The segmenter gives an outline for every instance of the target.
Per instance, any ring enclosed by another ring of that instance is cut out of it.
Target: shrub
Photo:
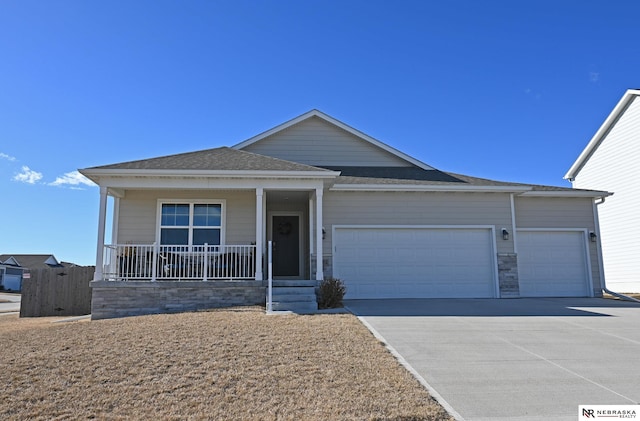
[[[346,288],[343,282],[339,279],[331,277],[332,278],[326,278],[320,283],[318,297],[318,306],[320,309],[339,308],[343,306],[343,299],[346,292]]]

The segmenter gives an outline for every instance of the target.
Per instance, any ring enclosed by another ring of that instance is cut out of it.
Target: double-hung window
[[[166,245],[221,245],[223,240],[223,204],[219,202],[193,201],[195,202],[162,202],[160,208],[160,245]]]

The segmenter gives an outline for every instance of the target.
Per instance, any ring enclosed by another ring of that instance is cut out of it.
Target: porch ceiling
[[[309,191],[281,191],[283,190],[271,191],[271,190],[266,192],[267,202],[287,202],[291,202],[308,201],[309,197]]]

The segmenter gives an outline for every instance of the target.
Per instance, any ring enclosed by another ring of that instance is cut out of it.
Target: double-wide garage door
[[[487,298],[496,296],[496,264],[492,232],[490,228],[444,227],[336,227],[333,240],[334,265],[333,274],[344,281],[347,288],[346,299],[383,298]]]
[[[572,297],[589,296],[590,280],[588,269],[589,265],[585,235],[585,231],[569,231],[519,230],[517,234],[518,248],[518,262],[520,293],[520,297]]]

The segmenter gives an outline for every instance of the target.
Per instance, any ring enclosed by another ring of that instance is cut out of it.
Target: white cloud
[[[95,186],[97,185],[81,174],[76,170],[57,177],[55,181],[48,184],[54,186],[72,186],[72,188],[84,185],[85,186]]]
[[[15,157],[8,155],[4,153],[0,152],[0,158],[5,159],[9,161],[15,161],[16,159]]]
[[[524,91],[525,95],[535,98],[537,100],[541,99],[542,95],[541,93],[530,88],[526,88]]]
[[[589,77],[591,82],[596,83],[594,82],[598,82],[599,78],[599,73],[597,72],[590,72]]]
[[[42,173],[37,172],[32,170],[27,166],[22,166],[22,172],[14,176],[13,180],[22,182],[30,184],[36,184],[43,177]]]

